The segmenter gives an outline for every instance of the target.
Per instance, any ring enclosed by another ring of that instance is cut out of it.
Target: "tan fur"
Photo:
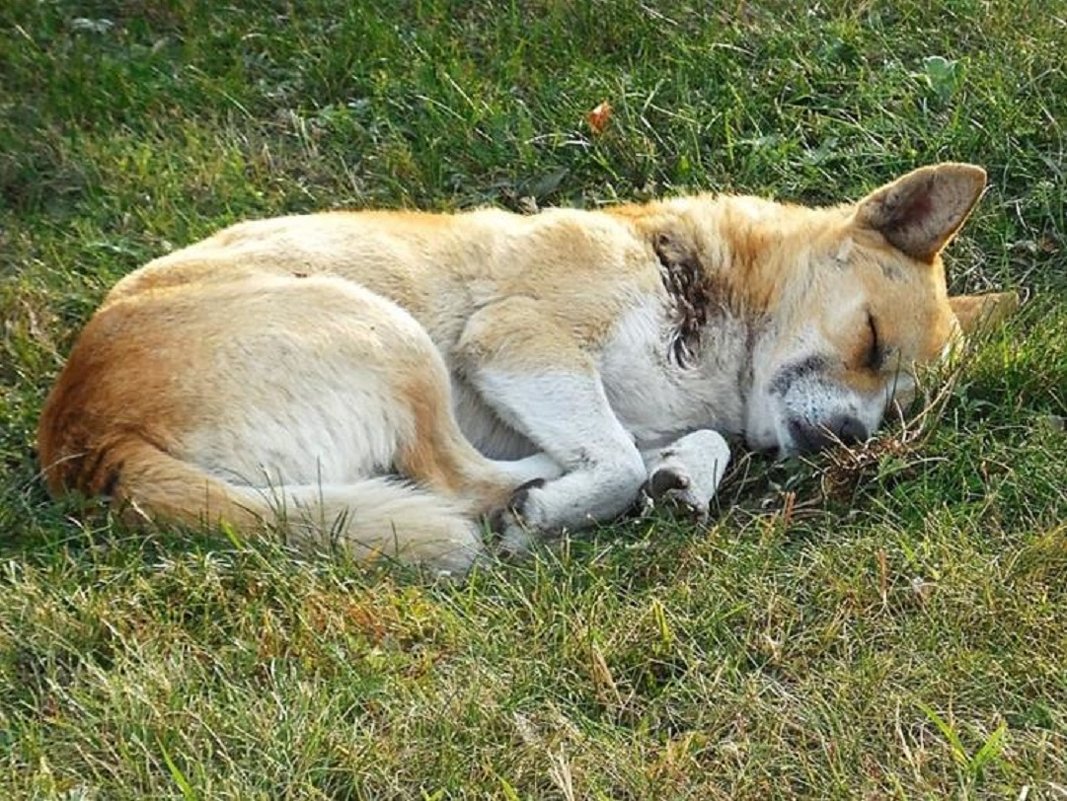
[[[658,447],[701,428],[744,434],[755,447],[800,448],[821,443],[820,426],[837,433],[871,428],[902,371],[939,357],[957,329],[979,318],[980,300],[949,300],[939,253],[961,226],[984,186],[984,173],[968,165],[947,164],[915,171],[853,205],[816,210],[746,197],[694,196],[595,211],[553,210],[529,218],[489,209],[454,215],[401,212],[331,213],[242,223],[142,267],[118,283],[85,328],[42,413],[38,440],[49,489],[111,495],[137,514],[192,523],[225,519],[243,528],[284,517],[274,500],[326,517],[364,513],[348,486],[394,511],[350,535],[359,553],[381,553],[406,509],[441,502],[441,525],[427,524],[411,558],[449,562],[426,538],[437,537],[476,555],[475,517],[508,506],[514,488],[534,476],[550,483],[522,494],[521,522],[549,528],[580,525],[582,497],[634,493],[636,448]],[[589,519],[616,514],[627,502],[599,500],[590,505]],[[336,488],[334,501],[313,496],[316,481]],[[389,474],[414,483],[420,490],[380,482]],[[497,459],[530,456],[528,462],[493,462]]]
[[[970,295],[956,296],[949,298],[950,305],[962,331],[969,334],[984,325],[994,326],[1004,321],[1019,308],[1021,301],[1017,292],[1002,292],[982,295]]]

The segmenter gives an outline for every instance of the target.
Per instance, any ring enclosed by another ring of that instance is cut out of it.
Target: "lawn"
[[[205,3],[188,0],[7,0],[0,10],[0,798],[343,798],[390,799],[1067,798],[1067,160],[1067,6],[1060,0],[847,0],[704,3],[571,0],[413,0]],[[578,536],[524,564],[494,566],[455,586],[397,568],[368,570],[334,555],[311,556],[217,532],[126,530],[83,502],[51,502],[36,477],[34,431],[41,404],[78,331],[111,284],[143,262],[239,219],[328,208],[593,206],[692,190],[740,191],[811,203],[852,199],[908,170],[944,159],[986,166],[991,188],[946,259],[954,292],[1015,288],[1028,298],[1021,312],[927,382],[924,401],[868,448],[779,463],[738,451],[710,524],[697,526],[663,512]],[[615,111],[601,133],[586,114],[606,99]]]

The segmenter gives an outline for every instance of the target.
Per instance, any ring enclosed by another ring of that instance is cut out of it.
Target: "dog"
[[[642,489],[706,510],[731,455],[723,434],[784,455],[868,439],[892,406],[906,404],[915,389],[915,365],[936,361],[972,324],[1017,302],[1009,293],[948,298],[941,254],[985,190],[985,171],[969,164],[945,163],[918,169],[850,204],[814,209],[745,196],[697,195],[595,210],[553,209],[527,217],[491,208],[446,215],[405,211],[332,212],[244,222],[153,261],[121,279],[86,325],[44,407],[37,436],[44,477],[53,495],[71,491],[106,497],[128,518],[199,525],[225,522],[240,532],[281,525],[295,542],[343,544],[359,558],[393,557],[460,574],[486,555],[483,520],[492,515],[505,549],[523,550],[529,537],[613,519],[631,507]]]

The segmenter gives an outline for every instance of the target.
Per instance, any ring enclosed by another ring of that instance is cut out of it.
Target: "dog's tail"
[[[54,495],[71,488],[109,498],[126,519],[204,526],[224,522],[245,533],[262,531],[265,525],[280,532],[290,543],[310,547],[344,546],[359,559],[372,560],[382,556],[463,574],[483,554],[480,533],[471,513],[462,503],[389,477],[367,478],[348,484],[253,486],[228,480],[179,458],[136,435],[129,435],[88,457],[80,454],[45,468],[47,482]]]

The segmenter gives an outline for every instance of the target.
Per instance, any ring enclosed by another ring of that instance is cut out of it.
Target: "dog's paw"
[[[696,521],[701,522],[707,519],[711,497],[705,497],[693,488],[690,478],[680,466],[665,466],[656,470],[649,478],[641,493],[646,510],[662,506],[670,506]]]
[[[543,479],[539,478],[528,481],[516,488],[506,506],[491,517],[489,522],[491,530],[498,536],[494,550],[499,558],[507,560],[520,560],[529,556],[540,538],[534,521],[541,519],[540,507],[536,498],[537,491],[547,482]]]
[[[707,520],[711,501],[715,494],[729,460],[729,449],[724,439],[716,431],[702,430],[687,435],[656,454],[649,464],[649,476],[642,493],[646,509],[661,505],[673,506],[699,522]]]

